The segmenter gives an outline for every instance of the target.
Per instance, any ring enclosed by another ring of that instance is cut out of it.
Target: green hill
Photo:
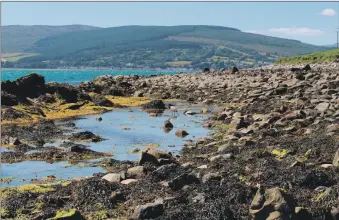
[[[328,48],[303,43],[299,41],[266,36],[243,32],[234,28],[216,26],[194,25],[184,25],[180,26],[129,26],[95,29],[49,35],[36,41],[23,49],[24,53],[40,55],[24,57],[12,63],[6,63],[17,67],[26,67],[49,68],[73,66],[106,67],[168,67],[175,66],[199,68],[208,66],[214,68],[221,68],[233,65],[244,67],[250,67],[266,63],[272,63],[281,57],[298,55],[327,50]]]
[[[332,50],[323,52],[318,52],[300,56],[296,56],[283,58],[280,59],[275,63],[280,64],[303,64],[318,63],[329,62],[337,60],[339,60],[339,49],[334,49],[336,50]]]
[[[99,29],[95,27],[83,25],[72,25],[58,26],[36,25],[31,26],[17,25],[11,25],[9,26],[4,26],[1,28],[2,34],[2,53],[14,53],[23,52],[27,49],[33,46],[35,42],[46,37],[59,34],[77,31],[81,31]]]

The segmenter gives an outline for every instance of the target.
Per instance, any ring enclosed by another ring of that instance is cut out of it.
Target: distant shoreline
[[[167,70],[163,69],[159,70],[149,69],[115,69],[103,69],[87,68],[79,69],[75,68],[69,69],[47,69],[29,68],[1,68],[1,70],[60,70],[64,71],[71,70],[96,70],[94,71],[101,70],[105,71],[113,70],[130,71],[165,71],[172,72],[179,71],[177,72],[187,71],[194,72],[199,70]]]

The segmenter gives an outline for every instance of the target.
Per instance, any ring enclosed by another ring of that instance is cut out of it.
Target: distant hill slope
[[[72,25],[58,26],[36,25],[31,26],[17,25],[11,25],[9,26],[4,26],[1,28],[2,34],[2,53],[12,53],[23,52],[27,49],[33,46],[35,42],[39,40],[49,36],[54,35],[71,32],[99,29],[96,27],[89,26],[83,25]]]
[[[208,66],[214,68],[221,68],[232,65],[243,67],[250,67],[266,63],[271,63],[284,56],[291,56],[326,50],[329,48],[307,44],[297,41],[243,32],[234,28],[200,25],[184,25],[180,26],[128,26],[87,30],[50,35],[36,41],[31,45],[24,48],[24,52],[31,54],[39,54],[41,55],[22,58],[15,63],[16,67],[46,67],[51,68],[63,66],[119,67],[162,67],[179,66],[199,68]]]
[[[336,44],[326,45],[325,46],[325,47],[332,48],[337,48],[337,44],[335,43]]]
[[[300,56],[288,57],[279,59],[276,63],[279,64],[302,64],[319,63],[335,61],[335,60],[339,60],[339,49],[335,49],[333,50],[332,50],[324,52],[318,52]]]

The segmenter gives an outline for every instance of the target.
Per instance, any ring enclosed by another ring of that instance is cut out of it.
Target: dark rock
[[[205,68],[204,67],[203,72],[210,72],[210,68]]]
[[[66,142],[62,143],[59,147],[62,148],[65,148],[63,149],[67,152],[71,152],[82,153],[88,151],[87,146],[81,144],[77,144],[72,142]]]
[[[308,63],[306,66],[301,69],[305,71],[310,71],[311,69],[310,65]]]
[[[166,107],[163,101],[161,100],[155,100],[151,101],[145,104],[144,104],[140,106],[144,109],[166,109]]]
[[[170,121],[169,119],[165,121],[164,120],[163,127],[163,128],[168,129],[173,129],[173,125]]]
[[[92,97],[92,101],[95,105],[108,107],[112,107],[115,105],[112,102],[107,99],[102,95],[101,95],[97,94],[99,95],[95,95]]]
[[[234,66],[231,71],[232,75],[233,74],[240,71],[239,70],[238,68]]]
[[[209,173],[205,174],[202,178],[202,182],[205,183],[212,181],[215,181],[220,182],[222,178],[220,174],[221,173]]]
[[[178,190],[182,188],[187,185],[193,184],[197,184],[201,182],[199,180],[195,175],[191,174],[185,173],[181,175],[176,177],[169,182],[168,184],[170,188],[174,190]]]
[[[141,152],[141,153],[138,164],[141,165],[142,165],[147,162],[154,163],[152,164],[158,165],[158,161],[157,158],[153,155],[145,151]]]
[[[31,74],[21,77],[16,80],[17,88],[17,95],[22,97],[26,97],[35,98],[39,96],[40,95],[45,93],[45,82],[44,77],[35,73],[31,73]]]
[[[69,139],[72,140],[92,140],[94,142],[98,142],[102,140],[104,140],[99,136],[98,136],[93,133],[89,131],[82,131],[84,132],[73,133]]]
[[[178,138],[179,137],[183,138],[184,137],[188,135],[189,135],[185,130],[179,129],[175,132],[175,134]]]
[[[318,170],[313,170],[308,173],[307,173],[301,183],[302,186],[306,186],[305,187],[314,189],[319,186],[329,186],[331,182],[330,181],[329,177],[325,172]]]
[[[39,102],[48,103],[52,103],[56,102],[56,100],[54,96],[49,94],[42,94],[44,95],[40,95],[36,100]]]
[[[18,105],[18,100],[16,96],[12,94],[10,94],[4,91],[1,91],[1,105],[6,106],[13,106]]]
[[[153,219],[158,217],[162,215],[164,211],[164,208],[162,203],[156,202],[154,203],[148,203],[144,205],[138,205],[135,209],[133,216],[133,219]]]
[[[54,94],[54,93],[61,99],[68,103],[74,103],[78,101],[78,96],[79,92],[76,87],[73,86],[65,83],[58,83],[52,82],[46,84],[46,91],[49,93]]]
[[[10,107],[6,108],[1,108],[1,120],[13,120],[21,118],[24,119],[31,119],[31,117],[23,112]]]

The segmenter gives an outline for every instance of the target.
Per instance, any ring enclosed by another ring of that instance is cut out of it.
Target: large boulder
[[[1,91],[1,105],[6,106],[13,106],[18,105],[18,100],[16,96],[12,94],[10,94],[4,91]]]
[[[79,92],[77,88],[76,87],[65,83],[60,83],[52,82],[46,84],[46,89],[47,93],[56,94],[56,96],[68,103],[74,103],[78,101],[78,96]]]
[[[45,81],[44,77],[35,73],[33,73],[26,76],[21,77],[16,80],[17,90],[18,90],[17,93],[19,96],[26,97],[35,98],[39,96],[40,95],[45,93]]]
[[[142,105],[140,106],[144,109],[166,109],[165,103],[161,100],[153,100],[149,102]]]

